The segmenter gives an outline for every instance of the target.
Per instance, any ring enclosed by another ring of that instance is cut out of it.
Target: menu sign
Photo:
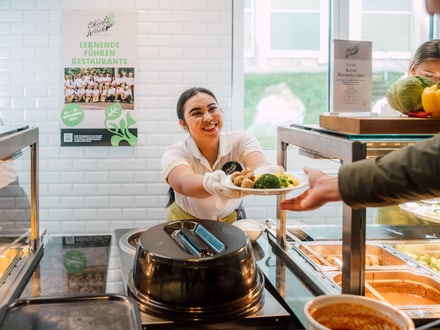
[[[61,129],[61,146],[137,146],[137,134],[135,82],[136,41],[137,17],[135,12],[81,11],[64,11],[62,17],[62,41],[63,89],[64,96],[63,105],[60,113]]]
[[[371,108],[372,72],[372,41],[366,41],[338,40],[333,40],[333,62],[331,98],[331,111],[336,113],[341,112],[370,112]]]

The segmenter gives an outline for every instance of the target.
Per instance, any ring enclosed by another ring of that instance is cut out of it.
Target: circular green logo
[[[66,270],[69,274],[77,274],[82,273],[85,269],[87,265],[87,259],[85,255],[81,252],[77,250],[69,250],[64,256],[64,266]]]
[[[83,109],[80,105],[72,103],[68,103],[70,104],[66,104],[62,110],[61,115],[62,122],[67,126],[72,127],[77,125],[83,121],[84,117],[84,113]]]

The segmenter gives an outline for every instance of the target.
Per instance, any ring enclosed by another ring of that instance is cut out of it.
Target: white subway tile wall
[[[231,110],[232,98],[232,0],[126,0],[122,1],[70,0],[0,1],[0,114],[6,124],[24,123],[38,126],[40,131],[39,158],[40,225],[51,235],[66,234],[96,234],[112,233],[117,228],[146,228],[166,219],[167,186],[161,173],[160,164],[161,155],[165,147],[185,137],[184,133],[178,125],[175,112],[176,99],[185,88],[204,85],[214,91],[225,111],[226,127],[232,127],[232,111],[242,112],[243,108]],[[61,64],[62,12],[70,10],[95,10],[136,11],[138,15],[136,86],[136,108],[138,115],[139,146],[135,147],[60,147],[60,111],[63,105],[63,68]],[[341,203],[335,203],[314,212],[288,215],[290,221],[297,223],[341,223]],[[245,201],[248,217],[260,220],[276,217],[275,197],[260,197],[250,196]],[[110,291],[120,290],[121,282],[118,267],[116,243],[114,241],[111,252]],[[300,171],[307,162],[294,154],[289,157],[289,169]],[[324,168],[336,173],[337,164],[332,163]],[[271,161],[276,162],[276,155],[273,151],[267,155]]]

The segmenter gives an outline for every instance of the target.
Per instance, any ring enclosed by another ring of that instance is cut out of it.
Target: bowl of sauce
[[[415,326],[412,320],[402,311],[388,303],[362,296],[343,294],[338,295],[330,295],[318,296],[307,302],[304,308],[307,321],[307,329],[310,330],[356,330],[360,329],[367,330],[380,330],[384,329],[393,330],[414,330]]]

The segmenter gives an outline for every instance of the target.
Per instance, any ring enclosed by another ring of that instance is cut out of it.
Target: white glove
[[[255,174],[263,174],[268,173],[277,174],[281,174],[285,173],[285,171],[283,167],[279,165],[266,165],[268,166],[263,166],[256,169],[254,171]]]
[[[231,199],[241,198],[249,195],[243,192],[226,187],[221,181],[222,181],[226,178],[226,174],[221,170],[215,170],[217,171],[205,173],[203,177],[203,186],[206,191],[212,195],[217,194],[223,197]]]

